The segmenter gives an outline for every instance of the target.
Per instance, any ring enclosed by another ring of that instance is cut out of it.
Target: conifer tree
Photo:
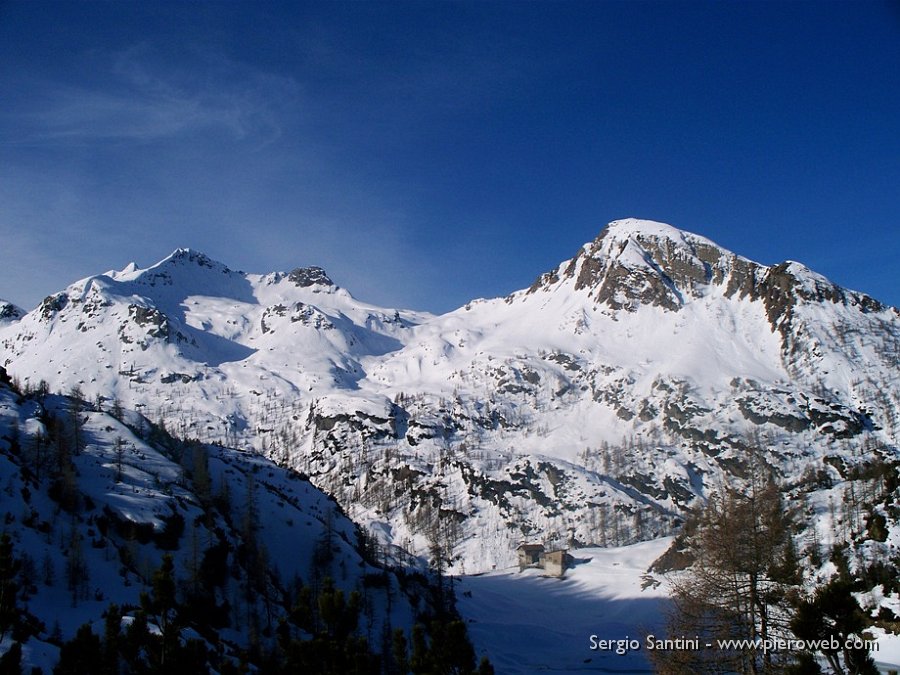
[[[787,590],[797,582],[796,554],[791,539],[791,520],[777,487],[771,480],[755,479],[744,494],[731,489],[711,497],[706,506],[686,527],[683,539],[693,566],[673,584],[673,611],[668,625],[670,635],[697,635],[706,640],[731,639],[765,640],[774,637],[789,637]],[[660,672],[713,672],[732,671],[742,673],[774,672],[779,666],[771,652],[763,653],[749,647],[737,651],[707,650],[654,651],[652,655]]]
[[[84,395],[83,391],[79,385],[74,385],[69,393],[69,423],[72,440],[72,449],[75,456],[79,456],[84,446],[83,437],[83,422],[81,417],[84,407]]]
[[[81,543],[81,537],[73,515],[70,532],[65,569],[67,588],[71,592],[72,606],[76,606],[78,602],[86,597],[90,576],[90,571],[86,561]]]
[[[54,670],[54,675],[81,675],[98,671],[98,667],[103,661],[103,653],[99,637],[92,632],[90,625],[86,624],[79,628],[74,638],[70,641],[63,644],[60,650],[60,659]]]
[[[141,597],[142,608],[147,615],[154,618],[160,631],[160,641],[158,657],[158,664],[163,667],[167,664],[168,657],[174,650],[177,645],[179,628],[178,621],[178,610],[176,596],[176,585],[174,575],[174,563],[171,555],[167,554],[163,558],[161,566],[154,572],[151,582],[152,594],[143,593]]]
[[[875,675],[879,672],[867,650],[863,647],[862,634],[867,625],[864,614],[852,592],[852,583],[846,571],[846,560],[837,560],[839,572],[829,583],[818,589],[812,597],[799,600],[790,626],[798,638],[822,645],[821,652],[835,673],[852,673],[856,675]],[[842,553],[836,552],[837,557],[842,558]]]
[[[431,671],[431,661],[427,644],[425,627],[421,623],[417,623],[413,626],[411,638],[411,651],[409,663],[411,671],[416,675],[427,673]]]
[[[103,669],[106,675],[117,675],[119,672],[119,652],[121,644],[121,639],[120,634],[121,630],[122,614],[120,607],[113,603],[107,609],[105,617],[105,625],[103,647]]]
[[[398,628],[393,631],[391,642],[391,652],[393,663],[394,672],[404,674],[408,673],[410,668],[407,641],[403,630]]]
[[[114,442],[114,449],[116,472],[116,477],[115,479],[117,483],[121,483],[123,478],[123,467],[125,452],[126,442],[121,436],[117,436]]]
[[[3,532],[0,536],[0,641],[4,638],[6,634],[16,626],[20,613],[17,603],[19,589],[15,579],[20,565],[14,558],[12,541],[7,533]]]
[[[0,675],[21,675],[22,671],[21,669],[22,647],[20,642],[14,642],[4,654],[0,658]]]

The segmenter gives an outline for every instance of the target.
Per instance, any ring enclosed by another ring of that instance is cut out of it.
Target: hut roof
[[[517,550],[522,550],[526,552],[533,552],[544,551],[544,547],[543,544],[537,544],[533,543],[529,544],[528,543],[524,543],[519,546]]]

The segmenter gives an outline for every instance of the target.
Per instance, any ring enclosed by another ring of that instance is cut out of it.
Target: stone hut
[[[529,568],[541,568],[541,557],[544,552],[544,546],[541,544],[521,544],[518,548],[518,561],[520,571]]]
[[[543,544],[521,544],[518,548],[518,561],[520,571],[530,568],[535,569],[542,569],[547,575],[561,577],[565,574],[565,570],[573,565],[575,559],[564,549],[547,551]]]
[[[574,559],[567,551],[563,549],[543,553],[541,557],[542,561],[542,567],[548,575],[553,576],[561,577],[565,574],[565,570],[573,565]]]

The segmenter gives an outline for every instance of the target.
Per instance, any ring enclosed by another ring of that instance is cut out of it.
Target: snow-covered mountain
[[[355,299],[317,267],[264,275],[241,273],[184,248],[148,269],[131,266],[76,282],[22,317],[0,328],[0,361],[22,385],[66,391],[77,385],[88,398],[135,408],[180,436],[247,447],[302,471],[384,542],[426,557],[439,557],[460,573],[511,565],[515,548],[524,539],[580,546],[620,544],[669,534],[691,502],[718,484],[740,482],[759,458],[789,483],[846,477],[857,465],[897,455],[900,442],[900,311],[838,286],[796,262],[764,266],[723,249],[707,239],[656,222],[625,220],[612,223],[568,260],[510,297],[475,301],[443,316],[374,307]]]

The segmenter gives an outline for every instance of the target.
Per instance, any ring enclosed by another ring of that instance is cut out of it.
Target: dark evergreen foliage
[[[20,611],[18,605],[18,597],[19,591],[16,579],[20,564],[13,556],[13,547],[11,539],[7,533],[3,532],[0,536],[0,640],[17,625]]]
[[[54,675],[80,675],[95,672],[104,661],[100,638],[93,633],[89,625],[84,625],[78,629],[75,638],[63,644],[60,650],[60,659],[54,670]]]
[[[21,667],[22,651],[21,643],[15,641],[4,654],[0,658],[0,675],[21,675],[22,671]]]
[[[851,638],[859,638],[861,644],[864,630],[870,624],[852,594],[853,586],[848,574],[842,573],[817,591],[811,598],[798,601],[791,627],[798,638],[810,641],[823,641],[836,646],[824,647],[821,652],[836,672],[844,672],[844,667],[856,675],[877,675],[878,671],[866,648],[847,647],[854,642]],[[846,563],[841,568],[846,571]]]

